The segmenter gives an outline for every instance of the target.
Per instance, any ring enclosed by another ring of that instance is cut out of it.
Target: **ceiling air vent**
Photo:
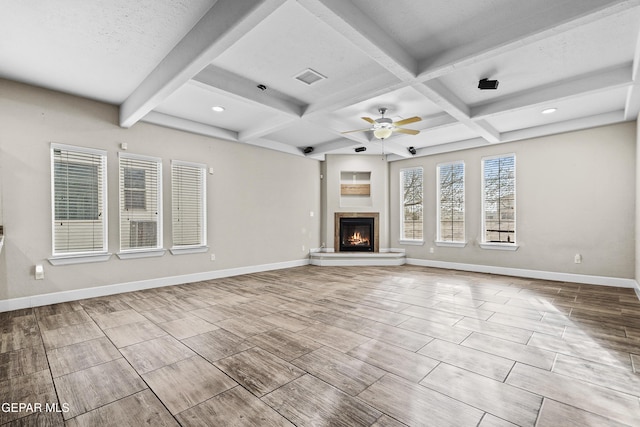
[[[297,80],[308,85],[311,85],[319,81],[326,79],[326,77],[311,69],[307,69],[295,76]]]

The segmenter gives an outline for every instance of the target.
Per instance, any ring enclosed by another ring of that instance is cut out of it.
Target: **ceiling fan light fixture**
[[[382,140],[387,138],[392,135],[393,130],[390,128],[384,127],[373,130],[373,133],[376,138]]]

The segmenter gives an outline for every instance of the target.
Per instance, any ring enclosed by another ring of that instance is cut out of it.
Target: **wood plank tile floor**
[[[412,266],[390,267],[323,267],[305,266],[20,310],[0,314],[0,425],[138,426],[483,426],[640,426],[640,302],[633,290],[451,271]]]

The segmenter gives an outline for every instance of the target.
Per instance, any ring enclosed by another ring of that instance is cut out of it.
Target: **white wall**
[[[6,231],[5,247],[0,255],[0,300],[94,287],[201,273],[211,271],[306,260],[309,248],[320,247],[320,216],[309,217],[310,211],[320,212],[320,162],[239,143],[221,141],[140,122],[128,130],[118,127],[118,107],[0,79],[0,174],[2,193],[3,219]],[[109,251],[115,253],[119,250],[118,211],[118,153],[120,143],[127,143],[129,153],[163,158],[164,247],[171,246],[170,216],[171,212],[170,163],[172,159],[203,163],[214,169],[214,175],[207,175],[208,221],[208,253],[173,256],[168,252],[160,258],[121,260],[114,255],[108,262],[53,267],[46,261],[51,255],[51,203],[50,142],[107,150]],[[35,264],[45,264],[45,281],[35,281],[33,271]],[[210,261],[210,254],[216,254],[216,261]]]
[[[636,122],[620,124],[506,144],[490,145],[480,148],[394,162],[390,166],[390,216],[391,244],[405,248],[409,258],[468,264],[620,278],[635,278]],[[517,240],[520,246],[515,252],[480,249],[479,244],[481,237],[481,157],[515,152],[516,158],[516,190]],[[436,166],[439,162],[465,161],[466,187],[466,233],[468,244],[463,248],[437,247],[434,243],[436,236]],[[399,183],[399,169],[411,166],[423,166],[425,177],[425,246],[402,246],[399,242]],[[584,258],[581,264],[574,264],[574,256],[579,253]],[[428,251],[433,246],[434,254]]]

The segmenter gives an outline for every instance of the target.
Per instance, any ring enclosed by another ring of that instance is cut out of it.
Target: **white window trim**
[[[202,243],[199,245],[190,245],[192,246],[181,245],[177,246],[173,245],[169,250],[174,255],[178,255],[196,253],[200,253],[208,251],[207,230],[207,203],[207,165],[205,164],[176,160],[171,160],[170,180],[173,180],[172,169],[174,165],[198,168],[202,169],[202,199],[202,233],[201,237]],[[171,208],[173,211],[173,198],[171,204]],[[173,227],[171,231],[173,238]],[[173,188],[171,190],[173,193]]]
[[[425,234],[424,225],[424,198],[425,200],[424,193],[425,186],[424,179],[425,176],[424,171],[424,167],[420,166],[414,166],[400,169],[400,181],[399,185],[400,189],[399,196],[400,194],[400,236],[399,243],[406,245],[424,245],[425,241],[424,238]],[[410,239],[404,238],[404,200],[402,200],[403,191],[404,191],[403,179],[402,179],[404,171],[418,169],[422,169],[422,175],[423,179],[422,186],[422,191],[423,219],[422,217],[423,225],[423,239]]]
[[[156,248],[149,248],[139,249],[135,248],[129,249],[122,249],[121,234],[121,230],[119,229],[119,241],[120,249],[117,255],[120,259],[132,259],[154,257],[159,257],[164,255],[166,251],[163,247],[163,218],[162,183],[163,179],[162,168],[162,159],[160,158],[135,154],[119,152],[118,155],[119,160],[118,169],[118,180],[120,183],[120,158],[146,161],[157,162],[159,166],[158,173],[158,192],[157,196],[158,212],[158,222],[157,226],[158,234],[157,238],[158,243]],[[122,224],[122,206],[119,205],[119,228]],[[120,201],[123,188],[119,188],[118,197]]]
[[[77,252],[69,253],[55,253],[55,230],[52,226],[51,237],[52,256],[47,260],[53,265],[64,265],[107,261],[113,255],[108,252],[108,203],[107,156],[107,151],[97,149],[57,143],[50,143],[50,166],[51,198],[51,224],[53,224],[53,218],[55,218],[55,180],[54,173],[55,169],[54,150],[75,151],[81,153],[96,155],[102,157],[102,178],[103,182],[102,203],[104,208],[102,213],[103,229],[103,251],[98,251]]]
[[[434,243],[438,246],[443,247],[465,247],[467,243],[466,236],[466,165],[464,161],[454,161],[450,162],[440,163],[436,165],[436,183],[437,187],[436,216],[436,224],[437,228],[436,232],[437,239]],[[463,164],[463,184],[464,214],[464,237],[462,241],[446,241],[440,240],[441,234],[441,214],[440,203],[441,199],[440,168],[446,166],[456,165],[457,164]]]
[[[198,245],[196,246],[184,246],[174,247],[170,248],[170,252],[174,255],[180,255],[197,253],[201,253],[208,252],[209,248],[208,246],[202,246]]]
[[[520,245],[516,243],[505,243],[489,242],[491,243],[484,242],[479,243],[480,248],[490,250],[513,251],[517,251]]]
[[[481,240],[479,243],[480,248],[491,250],[516,251],[519,247],[517,235],[517,177],[515,178],[514,193],[514,217],[516,224],[514,231],[514,243],[490,242],[485,242],[486,234],[485,207],[485,177],[484,170],[485,160],[489,160],[506,157],[513,156],[514,162],[514,173],[517,173],[517,161],[515,153],[505,153],[500,155],[486,156],[481,158],[481,220],[482,222],[481,227],[482,231]]]
[[[436,246],[440,247],[465,248],[468,242],[466,241],[441,241],[437,240],[433,242]]]
[[[398,240],[399,244],[404,245],[423,246],[425,243],[424,239],[422,240],[412,240],[400,239],[402,240]]]
[[[157,249],[145,249],[139,250],[133,249],[119,252],[116,254],[119,259],[133,259],[155,257],[159,257],[163,256],[167,251],[163,248]]]

